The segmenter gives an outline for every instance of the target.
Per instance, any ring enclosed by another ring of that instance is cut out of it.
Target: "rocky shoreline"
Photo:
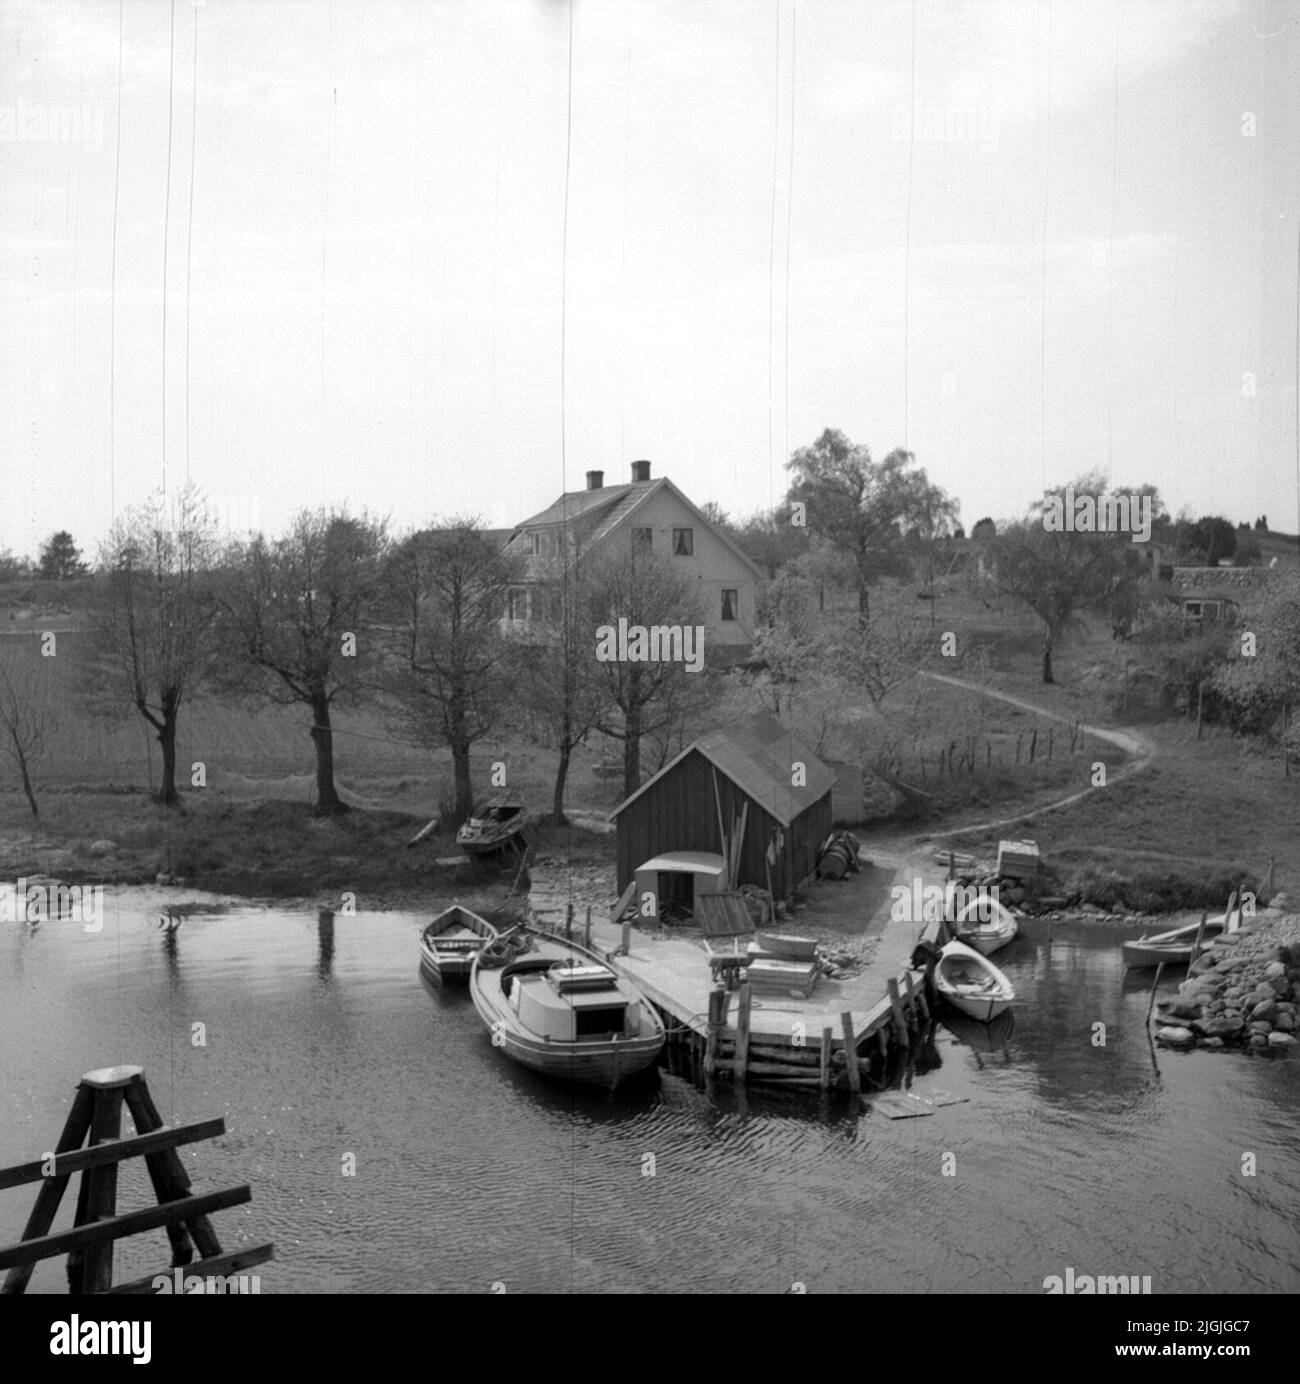
[[[1256,1051],[1286,1051],[1295,1045],[1300,1018],[1300,914],[1266,912],[1245,923],[1238,931],[1217,937],[1209,951],[1192,963],[1175,999],[1158,1002],[1154,1040],[1167,1047],[1220,1049],[1231,1046]]]

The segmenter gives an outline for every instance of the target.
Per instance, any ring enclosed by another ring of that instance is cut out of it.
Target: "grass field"
[[[917,629],[927,637],[955,632],[959,656],[931,666],[1021,697],[1064,721],[917,677],[906,680],[877,711],[863,699],[831,732],[821,752],[861,763],[870,771],[861,820],[875,828],[913,830],[1010,813],[1087,787],[1094,757],[1116,768],[1124,756],[1083,740],[1071,752],[1072,724],[1139,725],[1160,751],[1152,768],[1076,805],[1035,819],[1031,829],[1061,882],[1103,902],[1177,896],[1183,885],[1208,899],[1228,876],[1263,876],[1273,856],[1277,887],[1300,888],[1295,844],[1300,838],[1300,779],[1282,780],[1279,763],[1259,746],[1210,729],[1200,742],[1184,721],[1119,716],[1115,691],[1125,653],[1100,626],[1087,627],[1055,651],[1057,684],[1044,687],[1039,677],[1040,635],[1032,620],[1006,606],[983,603],[955,582],[940,585],[938,601],[916,603]],[[338,821],[319,822],[307,810],[314,795],[314,762],[306,707],[236,706],[205,697],[184,708],[177,742],[184,809],[167,813],[149,800],[160,770],[157,744],[139,716],[114,714],[80,678],[78,612],[53,606],[25,612],[0,638],[0,659],[28,661],[59,724],[34,773],[41,818],[33,821],[11,772],[0,779],[0,875],[48,871],[69,879],[140,880],[161,872],[225,892],[318,897],[348,890],[387,901],[419,894],[436,874],[439,890],[486,883],[481,869],[436,867],[434,860],[454,854],[452,822],[409,852],[404,843],[450,798],[449,756],[412,743],[398,721],[377,707],[339,707],[335,716],[337,778],[344,797],[357,809]],[[473,758],[476,787],[485,792],[493,763],[507,765],[507,787],[536,810],[550,807],[554,756],[515,734],[480,743]],[[618,744],[598,742],[574,754],[566,805],[570,811],[605,812],[621,799]],[[548,847],[595,860],[608,854],[608,839],[569,828],[544,832]],[[761,704],[737,678],[701,731]],[[40,658],[35,630],[60,629],[56,657]],[[202,762],[207,787],[189,785],[194,763]],[[108,840],[115,849],[94,855],[93,843]]]

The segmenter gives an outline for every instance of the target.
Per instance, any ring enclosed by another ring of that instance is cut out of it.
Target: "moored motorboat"
[[[618,975],[595,954],[568,940],[518,927],[503,934],[475,958],[470,983],[471,998],[494,1043],[512,1059],[539,1073],[611,1089],[654,1062],[665,1041],[665,1026],[656,1011],[628,980]]]
[[[496,939],[498,932],[494,926],[470,910],[457,904],[443,911],[423,928],[420,937],[420,963],[422,972],[433,979],[444,982],[466,981],[469,977],[475,956],[484,945]]]
[[[951,941],[940,950],[934,973],[935,984],[942,997],[962,1012],[981,1022],[987,1022],[1006,1011],[1015,999],[1014,987],[1005,975],[984,955],[960,941]]]
[[[987,956],[1007,945],[1018,935],[1018,924],[1013,914],[990,892],[970,900],[958,907],[945,909],[949,920],[949,930],[957,940]],[[950,890],[949,901],[956,903]]]
[[[491,854],[501,849],[518,835],[526,824],[522,805],[511,800],[495,799],[485,804],[462,824],[456,835],[457,846],[471,855],[484,855]]]

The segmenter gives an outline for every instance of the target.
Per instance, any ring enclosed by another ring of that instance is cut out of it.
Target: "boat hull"
[[[478,949],[472,942],[475,937],[481,939],[480,946],[495,939],[499,933],[494,926],[467,909],[455,905],[436,917],[422,932],[420,939],[420,971],[429,979],[442,984],[464,984],[468,982]]]
[[[1014,988],[1006,976],[981,953],[959,941],[948,943],[941,951],[934,978],[938,992],[948,1003],[965,1015],[982,1023],[988,1023],[1008,1011],[1015,999]]]
[[[474,965],[469,989],[475,1008],[490,1033],[493,1044],[517,1063],[544,1076],[613,1090],[622,1082],[653,1065],[666,1039],[664,1024],[645,996],[623,979],[619,983],[639,1001],[640,1032],[613,1038],[554,1041],[533,1034],[521,1026],[500,986],[500,972]],[[579,946],[547,937],[540,940],[558,955],[599,963],[599,958]]]

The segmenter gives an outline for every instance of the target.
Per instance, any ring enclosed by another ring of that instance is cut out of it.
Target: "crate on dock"
[[[1039,849],[1037,843],[1031,840],[1014,841],[1004,840],[999,842],[997,867],[998,876],[1022,879],[1032,879],[1037,877],[1039,866]]]
[[[806,998],[811,994],[817,980],[818,966],[816,961],[804,962],[762,958],[753,960],[747,971],[749,982],[754,993],[793,995],[797,993],[797,997]]]

